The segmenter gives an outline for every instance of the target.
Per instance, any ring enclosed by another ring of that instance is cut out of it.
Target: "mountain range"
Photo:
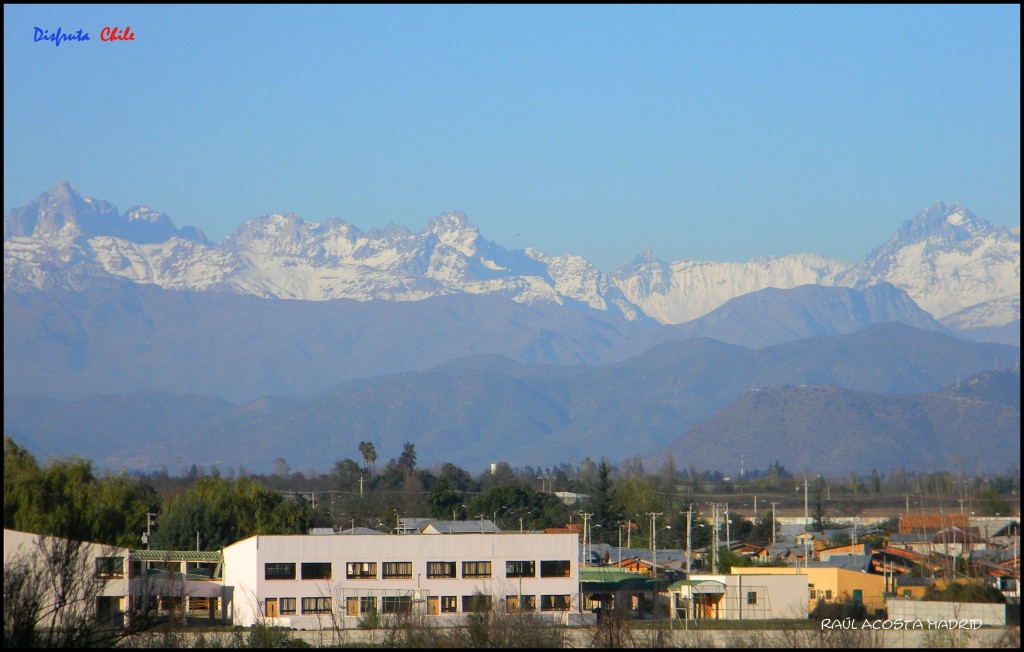
[[[1009,370],[1019,389],[1018,348],[969,342],[947,335],[887,322],[847,335],[810,338],[753,350],[707,338],[668,341],[619,363],[599,365],[524,365],[496,355],[470,356],[418,371],[354,380],[302,398],[270,396],[237,405],[213,396],[146,391],[90,397],[70,402],[36,396],[5,398],[4,428],[32,450],[87,450],[108,467],[153,468],[170,463],[262,467],[281,456],[296,468],[322,467],[324,462],[355,455],[360,441],[373,440],[383,456],[413,441],[421,460],[442,460],[481,470],[491,461],[536,465],[554,460],[579,461],[584,457],[621,459],[668,447],[679,462],[695,463],[702,468],[730,468],[734,451],[744,450],[749,465],[766,467],[786,449],[787,419],[774,418],[770,429],[747,403],[749,395],[775,396],[779,388],[807,395],[808,413],[796,421],[818,440],[792,448],[792,459],[824,471],[820,450],[849,447],[848,437],[861,440],[864,428],[891,420],[912,430],[922,410],[932,428],[940,426],[946,439],[908,457],[931,433],[925,430],[898,447],[882,447],[865,457],[831,457],[827,471],[863,470],[883,464],[929,467],[957,454],[972,466],[1002,469],[1013,450],[1019,451],[1019,405],[1006,405],[1006,391],[994,398],[975,392],[969,406],[948,408],[969,414],[955,421],[940,413],[945,402],[940,393],[922,408],[920,394],[930,396],[995,365]],[[848,424],[845,411],[853,411],[871,393],[870,415]],[[987,444],[956,451],[950,442],[980,436]],[[715,419],[727,421],[727,445],[710,445],[718,434]],[[900,430],[886,429],[869,441],[903,436]],[[843,414],[827,416],[832,404],[843,407]]]
[[[818,404],[874,407],[879,401],[828,392],[936,395],[956,380],[997,368],[1014,369],[1019,353],[1019,230],[992,225],[956,204],[935,204],[907,222],[886,242],[853,264],[805,254],[732,263],[660,260],[649,250],[607,275],[577,255],[549,256],[530,248],[512,251],[485,240],[460,212],[438,216],[417,234],[397,225],[363,232],[341,220],[311,224],[294,215],[270,215],[247,222],[217,245],[195,227],[177,228],[165,214],[137,205],[122,213],[63,182],[5,217],[4,334],[5,429],[39,453],[82,454],[115,466],[153,467],[184,457],[190,463],[266,466],[282,455],[295,465],[323,466],[323,450],[350,457],[357,442],[369,438],[384,447],[414,441],[421,458],[479,466],[501,459],[518,463],[605,456],[615,459],[685,448],[687,460],[727,461],[704,442],[717,423],[740,423],[739,413],[780,420],[746,404],[752,387],[763,397],[804,385],[823,388],[823,402],[780,400],[770,405],[800,405],[809,416]],[[948,460],[956,433],[924,429],[925,419],[893,418],[921,425],[915,441],[935,441],[934,460]],[[994,421],[956,422],[991,430],[993,440],[1004,441],[1005,412],[992,411]],[[852,427],[821,440],[839,449],[861,435]],[[922,404],[893,399],[883,412],[923,411]],[[783,444],[762,438],[768,450]]]
[[[651,319],[663,324],[680,324],[705,315],[732,298],[767,288],[786,289],[808,284],[865,288],[883,281],[902,289],[937,320],[956,315],[952,327],[993,328],[1020,321],[1020,231],[982,221],[958,204],[936,203],[902,225],[890,239],[853,264],[809,254],[760,258],[743,263],[696,261],[662,262],[649,250],[607,275],[578,255],[548,256],[532,248],[511,251],[483,238],[461,212],[437,216],[418,234],[398,225],[363,232],[342,219],[312,224],[295,215],[267,215],[242,224],[220,244],[210,243],[196,227],[177,229],[166,215],[138,205],[121,215],[106,201],[83,197],[67,182],[61,182],[26,206],[10,212],[4,219],[5,290],[25,291],[58,288],[77,290],[115,279],[179,290],[220,291],[264,297],[318,301],[336,299],[407,301],[456,294],[504,296],[520,303],[586,306],[634,320]],[[973,315],[965,323],[962,312]]]

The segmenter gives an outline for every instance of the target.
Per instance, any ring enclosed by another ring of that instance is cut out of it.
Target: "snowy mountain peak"
[[[427,223],[427,230],[433,232],[451,232],[468,230],[477,231],[476,227],[470,224],[463,212],[459,211],[446,213],[433,218]]]
[[[902,246],[927,240],[940,241],[949,244],[963,242],[977,235],[983,236],[993,233],[1007,231],[1006,227],[998,226],[979,218],[957,202],[950,204],[938,202],[920,212],[913,218],[904,223],[881,249],[895,245]]]
[[[837,279],[837,284],[861,288],[885,281],[904,289],[923,308],[939,319],[974,305],[1020,293],[1020,236],[1011,229],[991,223],[976,216],[959,204],[948,204],[940,202],[928,207],[903,224],[887,242],[873,250]]]

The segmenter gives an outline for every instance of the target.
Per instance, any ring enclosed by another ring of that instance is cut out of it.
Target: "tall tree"
[[[409,442],[405,442],[403,446],[403,451],[399,457],[398,464],[406,473],[411,473],[415,470],[416,462],[416,455],[414,443]]]
[[[368,441],[361,441],[359,445],[359,449],[364,461],[364,470],[372,474],[373,466],[377,458],[377,454],[373,443]]]
[[[595,539],[607,540],[615,530],[615,518],[616,514],[615,505],[614,484],[611,477],[612,467],[607,458],[602,458],[597,468],[596,476],[592,498],[589,503],[593,516],[592,525],[598,526]]]

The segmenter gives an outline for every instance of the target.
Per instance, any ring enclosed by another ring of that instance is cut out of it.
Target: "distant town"
[[[453,464],[418,469],[414,444],[406,444],[399,456],[379,465],[374,443],[363,441],[357,458],[343,458],[328,474],[305,475],[279,459],[274,474],[227,477],[192,467],[187,474],[96,474],[87,459],[50,459],[42,464],[8,437],[5,441],[5,613],[53,599],[58,586],[74,586],[76,600],[53,608],[28,631],[5,626],[5,641],[66,646],[193,643],[333,645],[620,646],[680,645],[697,635],[724,647],[756,634],[763,646],[784,646],[779,631],[787,632],[789,646],[817,647],[828,641],[857,643],[852,630],[884,647],[970,641],[1006,647],[1019,635],[1019,471],[981,477],[951,472],[918,473],[901,470],[837,478],[791,472],[781,463],[733,477],[677,467],[670,458],[658,472],[646,472],[638,459],[616,467],[605,460],[540,469],[496,463],[476,477]]]

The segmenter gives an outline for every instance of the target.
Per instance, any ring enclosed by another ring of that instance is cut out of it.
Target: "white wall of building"
[[[493,609],[501,609],[508,595],[534,595],[540,612],[543,595],[567,596],[575,604],[579,592],[578,536],[574,534],[499,533],[495,534],[409,535],[301,535],[252,537],[224,548],[224,582],[234,590],[234,623],[248,626],[265,615],[267,598],[295,598],[297,607],[294,615],[280,614],[272,623],[302,629],[313,629],[332,625],[332,616],[323,614],[302,614],[302,598],[331,598],[335,621],[352,628],[359,618],[344,617],[347,597],[376,596],[378,613],[384,596],[413,596],[422,601],[414,604],[416,612],[427,613],[427,599],[432,596],[456,596],[459,614],[463,611],[463,597],[479,593],[492,596]],[[264,577],[267,563],[296,563],[296,580],[269,580]],[[427,577],[427,561],[456,562],[457,577],[452,580]],[[331,563],[331,580],[302,580],[301,563]],[[346,579],[346,565],[350,562],[377,563],[376,579]],[[407,579],[382,579],[384,562],[412,562],[412,577]],[[507,561],[534,561],[536,575],[531,578],[510,578],[505,575]],[[491,561],[491,576],[487,578],[463,578],[462,563],[468,561]],[[568,561],[569,577],[541,577],[541,561]]]
[[[733,575],[703,575],[693,574],[690,579],[696,582],[708,581],[725,584],[725,594],[718,604],[718,619],[727,620],[801,619],[808,617],[808,583],[806,575],[757,575],[753,574]],[[685,588],[682,593],[678,591],[674,592],[673,609],[685,592]]]

